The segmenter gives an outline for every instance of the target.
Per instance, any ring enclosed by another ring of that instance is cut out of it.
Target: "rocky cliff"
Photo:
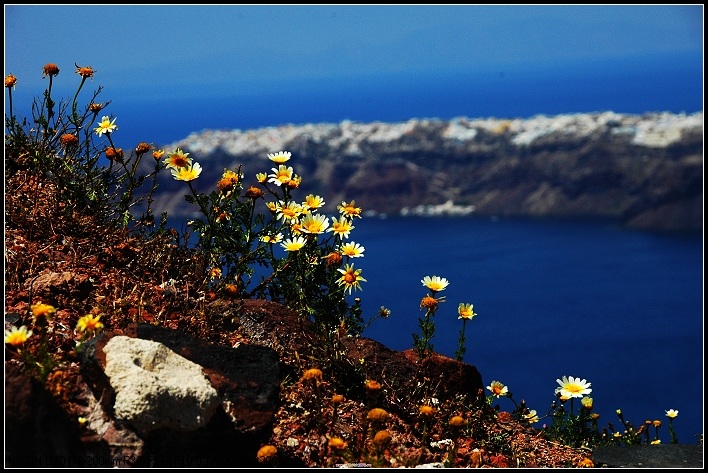
[[[554,116],[537,116],[527,119],[414,119],[399,123],[356,123],[289,125],[252,130],[203,130],[165,147],[168,152],[179,146],[204,167],[204,172],[194,185],[200,191],[211,192],[224,169],[242,168],[246,186],[255,183],[255,174],[275,167],[266,154],[286,150],[294,155],[289,163],[302,178],[301,193],[318,193],[327,201],[327,211],[344,201],[356,200],[356,204],[372,214],[514,216],[611,219],[633,228],[675,231],[701,231],[703,214],[703,112],[692,114],[653,113],[630,115],[605,112]],[[163,174],[154,210],[166,211],[173,216],[188,216],[194,209],[184,203],[185,186]]]

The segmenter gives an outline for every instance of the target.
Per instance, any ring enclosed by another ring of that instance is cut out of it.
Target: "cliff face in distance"
[[[336,205],[353,200],[369,214],[406,215],[451,215],[603,218],[617,221],[629,227],[665,231],[701,231],[703,215],[703,112],[692,114],[653,113],[630,115],[605,112],[601,113],[533,117],[528,119],[414,119],[398,123],[356,123],[288,125],[252,130],[204,130],[163,148],[169,153],[179,146],[204,167],[203,174],[193,183],[198,191],[210,192],[225,169],[236,170],[241,164],[245,187],[256,183],[255,174],[277,167],[266,155],[286,149],[294,155],[288,163],[303,180],[297,195],[320,194],[326,201],[325,211],[336,212]],[[162,173],[154,209],[175,216],[188,216],[197,210],[184,202],[185,184],[172,180],[168,173]]]

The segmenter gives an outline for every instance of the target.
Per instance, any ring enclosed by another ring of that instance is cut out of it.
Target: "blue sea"
[[[367,321],[382,305],[392,310],[388,320],[375,320],[364,335],[398,351],[414,347],[412,333],[419,333],[420,301],[428,292],[420,280],[435,275],[448,279],[449,287],[439,294],[447,297],[435,316],[436,332],[432,341],[435,351],[454,358],[461,326],[456,307],[461,303],[472,303],[478,315],[467,323],[464,361],[478,367],[486,387],[493,379],[506,383],[517,402],[523,399],[542,416],[554,399],[556,379],[566,376],[580,377],[592,383],[595,411],[601,414],[600,425],[619,424],[615,411],[619,408],[636,427],[647,419],[667,421],[665,410],[676,409],[680,412],[674,423],[680,443],[696,443],[695,434],[704,432],[702,235],[670,235],[624,229],[612,223],[592,221],[529,220],[523,219],[398,217],[361,219],[350,238],[365,247],[365,257],[356,261],[367,281],[359,292]],[[501,409],[513,410],[513,404],[507,399],[499,400]],[[668,429],[659,430],[664,443],[669,442]]]

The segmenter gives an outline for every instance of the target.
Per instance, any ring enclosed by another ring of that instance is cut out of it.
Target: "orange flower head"
[[[79,140],[77,136],[73,134],[69,133],[65,134],[64,134],[60,137],[60,141],[63,146],[67,148],[76,147],[74,146],[78,145]]]
[[[140,156],[146,153],[152,149],[151,145],[145,142],[141,142],[137,145],[136,149],[136,153],[139,157]]]
[[[423,405],[419,407],[419,412],[422,417],[431,417],[436,413],[436,409],[434,407],[427,405]]]
[[[316,368],[312,368],[307,370],[303,373],[302,380],[305,381],[311,381],[316,383],[317,382],[322,380],[322,378],[323,374],[321,370]]]
[[[154,150],[152,154],[154,159],[157,161],[159,161],[164,155],[165,151],[163,150]]]
[[[421,301],[420,306],[421,308],[425,308],[429,310],[433,310],[437,308],[439,301],[436,299],[428,295],[426,295]]]
[[[50,76],[57,76],[59,72],[59,69],[57,65],[53,63],[47,63],[43,68],[43,77]]]
[[[56,313],[56,309],[52,305],[41,303],[37,303],[39,304],[32,305],[31,310],[33,316],[35,320],[43,319],[48,320]]]
[[[13,88],[16,86],[17,80],[16,76],[12,74],[8,74],[5,78],[5,87],[8,88]]]
[[[254,200],[265,196],[265,192],[261,189],[254,186],[250,186],[245,193],[246,197]]]
[[[381,388],[381,386],[379,382],[375,380],[366,380],[365,383],[365,388],[367,391],[374,392],[378,392]]]
[[[325,259],[327,267],[328,266],[340,266],[343,260],[342,254],[338,252],[334,251],[323,257],[323,259]]]
[[[451,419],[450,418],[449,425],[454,428],[458,428],[461,427],[465,425],[465,421],[463,417],[458,415],[454,415]]]
[[[122,162],[124,155],[122,148],[116,148],[110,147],[112,148],[107,148],[105,152],[107,158],[112,161]]]
[[[387,420],[389,415],[387,411],[381,408],[374,408],[369,411],[367,415],[367,419],[371,421],[378,422],[383,422]]]
[[[657,428],[661,427],[662,424],[661,420],[654,420],[652,423],[653,426]]]
[[[380,447],[384,447],[390,443],[392,439],[391,434],[385,430],[381,430],[376,433],[373,440],[373,443]]]
[[[80,318],[77,323],[76,331],[93,333],[101,330],[104,328],[104,324],[100,321],[101,315],[95,317],[91,314],[87,314],[87,315]]]
[[[584,458],[578,462],[578,467],[581,468],[590,468],[594,467],[594,465],[593,461],[589,458]]]
[[[300,176],[293,175],[293,177],[284,184],[291,189],[296,189],[300,186],[302,179]]]
[[[343,403],[345,401],[345,397],[343,395],[339,394],[336,394],[332,396],[332,403],[335,405]]]
[[[342,450],[346,448],[347,446],[346,442],[344,442],[341,438],[337,437],[333,437],[329,439],[328,444],[329,447],[334,450]]]
[[[227,296],[231,297],[235,297],[238,295],[238,291],[237,287],[233,284],[226,284],[224,288],[224,292]]]
[[[270,445],[265,445],[258,450],[257,455],[257,460],[261,463],[266,463],[276,459],[278,454],[277,447]]]
[[[92,102],[89,106],[89,110],[93,113],[97,114],[99,112],[103,109],[103,103],[99,103]]]
[[[232,191],[238,182],[238,179],[231,177],[226,177],[220,179],[217,183],[217,189],[222,193],[226,194]]]
[[[93,78],[95,72],[91,66],[82,67],[77,65],[76,66],[77,68],[75,72],[80,75],[83,79],[92,78]]]

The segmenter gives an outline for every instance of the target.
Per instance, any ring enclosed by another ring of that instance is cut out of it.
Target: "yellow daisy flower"
[[[283,164],[289,160],[291,156],[291,153],[287,151],[279,151],[281,152],[273,153],[269,153],[268,155],[268,159],[269,159],[277,164]]]
[[[562,397],[573,398],[582,398],[583,396],[592,392],[590,388],[591,384],[584,379],[563,376],[562,379],[556,379],[559,385],[554,392]]]
[[[83,332],[94,332],[102,330],[104,327],[103,323],[100,321],[101,315],[95,316],[91,314],[87,314],[79,319],[76,327],[76,331]]]
[[[343,275],[336,281],[340,286],[344,286],[346,290],[350,295],[353,289],[357,289],[361,290],[360,282],[367,282],[360,274],[362,270],[360,269],[354,269],[353,264],[345,264],[345,268],[339,268],[336,270]]]
[[[202,172],[202,168],[199,163],[194,163],[188,167],[183,167],[176,169],[172,169],[171,172],[172,175],[175,180],[179,180],[187,182],[197,179]]]
[[[459,316],[458,319],[471,319],[477,315],[474,311],[473,304],[460,303],[458,307],[458,312]]]
[[[5,329],[5,343],[16,347],[20,346],[26,342],[32,334],[32,331],[27,329],[24,325],[18,328],[13,326],[10,330]]]
[[[116,124],[115,126],[115,122],[117,117],[111,121],[109,116],[103,116],[101,121],[98,122],[98,126],[94,130],[96,134],[100,137],[105,133],[111,133],[118,129]]]

